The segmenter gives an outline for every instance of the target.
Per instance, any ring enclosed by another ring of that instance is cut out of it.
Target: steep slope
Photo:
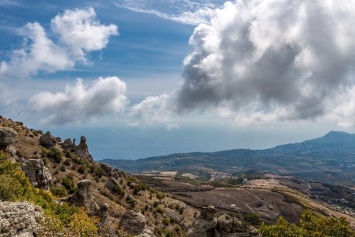
[[[87,223],[95,223],[99,232],[83,236],[119,236],[132,235],[159,236],[167,234],[174,235],[185,233],[199,211],[182,202],[172,198],[166,194],[142,184],[138,179],[119,170],[93,161],[83,136],[80,140],[80,144],[76,145],[67,139],[63,142],[49,133],[45,134],[41,131],[28,128],[21,123],[0,116],[0,180],[4,182],[0,184],[0,201],[29,201],[38,205],[45,210],[44,213],[50,213],[50,218],[42,223],[42,227],[51,228],[47,232],[53,231],[68,236],[73,236],[72,231],[78,231],[79,219],[92,218],[94,219],[87,219]],[[7,219],[8,213],[2,213],[0,220],[0,226],[6,223],[13,223],[12,220]],[[0,235],[5,236],[12,234],[1,228]],[[36,232],[36,236],[48,236],[44,233]],[[17,163],[24,172],[17,172]],[[86,212],[81,214],[79,207],[85,208]],[[90,217],[85,217],[87,212]],[[4,151],[6,159],[4,160]]]

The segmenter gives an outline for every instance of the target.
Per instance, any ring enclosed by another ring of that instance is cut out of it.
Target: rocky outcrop
[[[40,137],[40,144],[45,147],[50,148],[56,145],[57,141],[57,140],[48,130],[45,134]]]
[[[140,237],[155,237],[154,233],[146,227],[146,220],[143,214],[139,212],[136,212],[131,210],[127,212],[126,212],[122,218],[119,224],[124,230],[128,234]]]
[[[82,180],[78,183],[78,187],[77,190],[73,196],[68,200],[73,204],[77,206],[84,207],[86,207],[88,211],[89,210],[91,214],[97,214],[100,208],[99,207],[93,199],[92,192],[92,184],[91,180],[85,179],[87,180]]]
[[[36,236],[36,231],[40,228],[43,216],[43,210],[39,207],[32,204],[28,202],[19,202],[15,203],[11,202],[0,202],[0,237],[21,237],[29,237]]]
[[[242,224],[242,223],[238,218],[232,217],[226,214],[219,216],[218,219],[214,217],[215,213],[215,210],[213,206],[208,207],[204,207],[201,211],[201,215],[199,219],[195,220],[191,228],[187,233],[187,237],[228,237],[235,236],[258,237],[259,235],[257,229],[252,226],[247,226]]]
[[[238,236],[244,236],[255,237],[259,236],[258,232],[256,228],[252,226],[247,226],[241,222],[238,218],[232,217],[226,214],[222,214],[217,220],[216,237]]]
[[[44,162],[40,159],[31,159],[27,160],[25,159],[21,159],[21,168],[25,173],[27,177],[29,177],[31,183],[34,187],[42,189],[49,189],[50,184],[52,180],[52,176],[50,172],[47,167],[44,166]]]
[[[69,151],[74,153],[80,157],[82,159],[88,160],[88,161],[92,162],[94,161],[93,158],[89,152],[89,150],[86,141],[86,137],[81,135],[80,144],[78,145],[75,144],[75,139],[73,139],[73,141],[69,138],[64,140],[63,145],[62,143],[62,148]]]
[[[80,143],[77,147],[76,145],[76,153],[80,158],[88,160],[91,162],[93,162],[93,158],[89,152],[88,147],[86,142],[86,138],[83,136],[81,136]]]
[[[63,149],[73,151],[71,152],[75,152],[75,145],[74,147],[72,140],[70,138],[66,138],[68,139],[65,139],[62,145]]]
[[[0,127],[0,147],[6,148],[7,146],[12,145],[15,143],[16,135],[17,137],[17,132],[12,129],[13,128],[5,127]]]
[[[215,236],[215,232],[217,225],[217,220],[214,216],[215,212],[216,212],[214,207],[212,206],[208,206],[210,207],[205,207],[201,210],[201,214],[200,218],[195,220],[191,228],[187,233],[187,237],[211,237]]]

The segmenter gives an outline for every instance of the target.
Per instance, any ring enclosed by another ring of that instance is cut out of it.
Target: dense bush
[[[68,191],[70,195],[71,194],[74,193],[77,189],[76,184],[75,186],[73,179],[75,178],[70,174],[68,174],[64,179],[63,177],[62,184]]]
[[[53,147],[49,150],[45,148],[42,149],[42,156],[45,157],[46,157],[54,159],[55,162],[59,164],[59,162],[60,164],[63,158],[63,154],[62,152],[59,148],[55,147]]]
[[[261,223],[259,216],[253,213],[248,213],[243,215],[243,220],[247,223],[251,225],[260,225]]]
[[[51,193],[55,196],[61,197],[65,197],[67,194],[67,192],[65,188],[59,187],[54,187],[50,188]]]

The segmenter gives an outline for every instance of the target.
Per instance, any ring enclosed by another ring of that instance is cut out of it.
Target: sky
[[[262,149],[281,144],[297,142],[321,136],[332,130],[353,132],[355,125],[355,80],[354,76],[355,56],[355,0],[340,3],[334,0],[243,0],[233,1],[211,0],[207,1],[197,0],[150,0],[78,1],[0,0],[0,114],[16,121],[21,121],[35,129],[48,130],[64,139],[85,135],[95,159],[134,159],[180,152],[201,151],[214,151],[238,148]]]

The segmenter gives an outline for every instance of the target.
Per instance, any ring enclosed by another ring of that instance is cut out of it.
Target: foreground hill
[[[81,144],[75,144],[75,141],[54,137],[50,132],[44,133],[40,130],[28,128],[21,122],[16,122],[0,116],[0,236],[147,236],[179,235],[187,232],[199,211],[178,200],[171,198],[166,194],[143,184],[136,178],[110,166],[95,162],[91,156],[84,135],[79,139]]]
[[[152,170],[163,171],[174,171],[191,172],[197,174],[202,170],[227,172],[231,174],[240,174],[253,172],[272,173],[280,175],[290,175],[299,178],[336,184],[353,184],[355,181],[355,173],[352,171],[355,166],[355,134],[350,134],[343,132],[337,132],[333,131],[320,138],[309,140],[303,142],[283,145],[268,149],[261,150],[241,149],[205,153],[201,152],[174,154],[163,156],[134,160],[105,160],[99,161],[122,169],[130,173],[139,173]]]

